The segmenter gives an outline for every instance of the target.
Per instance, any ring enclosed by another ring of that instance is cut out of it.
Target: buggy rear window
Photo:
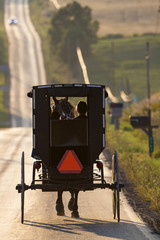
[[[51,120],[50,125],[50,141],[51,147],[64,146],[84,146],[88,145],[88,120],[86,119],[78,119],[76,120],[67,120],[69,121],[63,120],[62,121],[56,120]]]

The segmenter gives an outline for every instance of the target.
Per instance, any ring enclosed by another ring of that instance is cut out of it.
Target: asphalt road
[[[34,28],[29,17],[28,2],[27,0],[5,0],[5,23],[6,31],[8,36],[9,44],[9,53],[10,79],[10,101],[11,123],[11,127],[20,127],[22,126],[27,127],[31,126],[31,101],[28,101],[26,95],[29,90],[30,92],[32,85],[45,84],[46,80],[45,75],[43,60],[41,50],[41,43],[39,37]],[[19,21],[17,25],[9,25],[7,21],[11,18],[15,18]]]
[[[133,211],[128,204],[123,194],[121,194],[121,222],[119,223],[113,219],[112,208],[112,191],[108,189],[88,192],[80,192],[79,197],[79,206],[80,218],[76,219],[72,218],[67,206],[69,198],[69,193],[65,192],[63,197],[66,216],[62,217],[57,216],[55,208],[56,197],[56,193],[43,193],[40,191],[33,191],[29,190],[25,192],[25,209],[24,224],[20,223],[21,214],[20,207],[20,196],[15,189],[16,184],[20,182],[20,162],[22,150],[25,152],[25,183],[30,185],[32,176],[32,164],[33,160],[30,156],[32,147],[31,109],[31,100],[26,97],[26,93],[30,90],[31,86],[38,84],[45,83],[45,73],[43,69],[43,60],[38,61],[41,55],[41,51],[38,38],[30,22],[28,12],[27,1],[11,1],[7,0],[5,3],[5,23],[10,45],[9,50],[9,62],[11,70],[11,98],[10,105],[12,116],[12,128],[8,129],[0,130],[0,203],[0,239],[7,240],[12,240],[17,239],[25,240],[39,239],[37,240],[61,239],[65,240],[76,239],[116,239],[133,240],[160,239],[157,235],[153,234]],[[17,26],[9,26],[7,22],[9,18],[15,16],[19,22]],[[107,182],[111,182],[111,174],[106,165],[105,170],[105,177]],[[106,161],[103,155],[102,156],[103,160]]]

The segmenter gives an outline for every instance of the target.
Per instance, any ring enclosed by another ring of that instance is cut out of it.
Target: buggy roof
[[[105,87],[104,85],[88,84],[53,84],[49,85],[43,85],[33,86],[33,89],[46,89],[48,93],[48,94],[58,96],[71,96],[75,97],[82,96],[86,96],[90,95],[90,89],[105,89]]]

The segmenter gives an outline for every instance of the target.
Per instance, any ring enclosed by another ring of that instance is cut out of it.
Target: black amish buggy
[[[24,216],[24,192],[29,189],[33,190],[40,189],[44,192],[51,191],[56,191],[58,194],[56,205],[57,214],[62,216],[65,214],[63,205],[62,196],[63,191],[69,191],[71,194],[71,198],[67,207],[72,211],[72,217],[79,217],[77,200],[79,191],[93,190],[99,188],[103,189],[108,188],[113,191],[113,212],[114,218],[120,219],[120,205],[119,193],[123,185],[119,183],[118,170],[118,158],[116,150],[112,158],[112,183],[107,183],[104,178],[103,162],[99,157],[105,147],[105,99],[107,96],[104,85],[80,84],[56,84],[52,85],[44,85],[34,86],[31,91],[27,95],[32,98],[33,116],[33,145],[32,156],[36,159],[33,163],[33,177],[30,185],[25,185],[24,172],[24,152],[22,153],[21,164],[21,183],[15,187],[21,195],[21,221],[23,224]],[[73,113],[74,107],[68,100],[77,98],[85,100],[86,104],[86,112],[84,118],[75,117]]]

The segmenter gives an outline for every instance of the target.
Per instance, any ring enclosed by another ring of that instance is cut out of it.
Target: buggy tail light
[[[98,169],[102,169],[103,167],[103,161],[101,160],[97,160],[97,167]]]
[[[39,170],[41,167],[41,163],[39,161],[35,161],[34,164],[35,169]]]

